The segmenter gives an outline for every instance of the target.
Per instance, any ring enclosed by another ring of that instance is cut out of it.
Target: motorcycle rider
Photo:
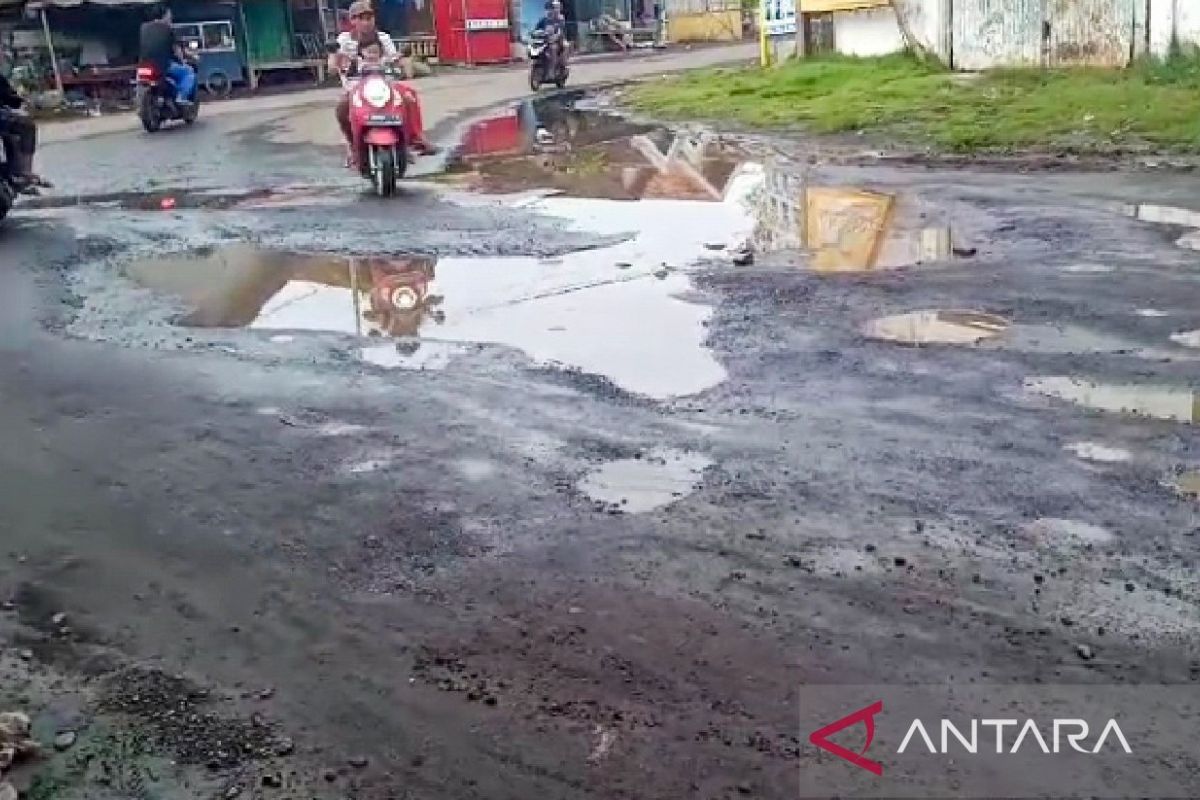
[[[335,109],[335,114],[340,128],[347,143],[349,164],[354,165],[357,154],[353,152],[349,102],[352,82],[345,77],[345,72],[352,67],[363,49],[377,45],[385,60],[399,59],[399,51],[390,36],[376,28],[374,11],[369,0],[354,0],[349,9],[352,30],[338,34],[337,51],[329,56],[329,68],[343,73],[343,85],[346,90]],[[427,141],[424,136],[420,103],[415,91],[405,83],[397,82],[396,87],[403,99],[405,120],[409,141],[414,151],[422,155],[432,155],[438,152],[437,148]]]
[[[561,65],[564,69],[567,65],[568,53],[568,44],[566,38],[566,20],[562,13],[562,3],[558,0],[551,0],[546,6],[546,15],[537,22],[535,29],[545,33],[550,44],[548,51],[550,56],[548,73],[553,76]]]
[[[12,160],[10,167],[12,178],[20,190],[30,193],[35,193],[38,186],[46,187],[50,185],[33,172],[33,166],[37,137],[37,126],[24,110],[25,100],[14,88],[4,75],[0,73],[0,134],[7,144],[7,152]]]
[[[181,46],[177,40],[172,26],[173,16],[170,8],[164,7],[159,17],[142,24],[139,35],[139,60],[154,66],[159,74],[167,76],[176,87],[176,104],[181,107],[191,106],[197,78],[194,69],[187,63]]]

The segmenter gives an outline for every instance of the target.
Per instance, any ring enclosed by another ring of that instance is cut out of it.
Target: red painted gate
[[[440,61],[470,64],[500,63],[511,60],[511,26],[508,0],[435,0],[435,16],[438,44],[438,53]]]

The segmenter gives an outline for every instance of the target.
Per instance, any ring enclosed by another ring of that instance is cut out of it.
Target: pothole
[[[1171,334],[1170,339],[1174,342],[1180,345],[1191,348],[1200,348],[1200,329],[1196,330]]]
[[[1113,540],[1114,536],[1109,530],[1094,524],[1076,520],[1056,518],[1040,518],[1026,526],[1026,531],[1035,538],[1050,544],[1067,542],[1085,545],[1094,545],[1107,543]]]
[[[930,344],[973,344],[1003,333],[1010,325],[1004,318],[983,312],[966,310],[929,310],[889,316],[870,321],[863,326],[863,334],[870,339],[915,345]]]
[[[1131,452],[1125,449],[1106,445],[1100,443],[1084,441],[1067,444],[1064,449],[1084,460],[1105,463],[1117,463],[1130,461],[1133,457]]]
[[[953,230],[948,221],[937,225],[929,225],[929,218],[937,213],[912,195],[878,191],[864,187],[813,185],[802,175],[770,164],[765,171],[763,189],[754,198],[756,221],[754,244],[761,251],[802,251],[808,254],[808,268],[819,273],[872,272],[938,263],[975,253],[972,249],[955,246]]]
[[[819,185],[800,169],[774,160],[758,161],[737,144],[712,134],[674,134],[662,127],[636,125],[619,117],[577,107],[581,93],[526,100],[468,127],[445,180],[484,193],[514,193],[533,190],[553,191],[570,197],[630,201],[681,200],[738,203],[740,213],[752,221],[751,246],[760,253],[796,251],[807,255],[805,267],[822,273],[869,272],[945,261],[975,254],[973,249],[956,245],[950,223],[912,194],[880,191],[865,187]]]
[[[1200,228],[1200,211],[1182,207],[1152,204],[1138,204],[1125,206],[1125,213],[1129,216],[1139,220],[1157,224],[1169,225],[1181,227]]]
[[[361,347],[360,358],[377,366],[422,369],[442,369],[459,350],[444,343],[489,343],[515,347],[535,361],[604,376],[626,391],[658,399],[697,394],[723,381],[726,372],[704,344],[712,308],[680,298],[694,288],[686,275],[673,267],[701,260],[712,240],[732,244],[745,238],[746,217],[727,203],[661,200],[651,213],[635,205],[552,196],[526,207],[584,229],[582,234],[633,235],[618,245],[566,254],[553,262],[531,257],[476,257],[435,259],[423,256],[349,257],[340,254],[287,252],[240,245],[145,260],[129,265],[125,271],[142,285],[180,298],[188,309],[176,322],[185,327],[247,328],[287,336],[301,331],[335,333],[380,341]]]
[[[703,455],[671,450],[655,450],[639,459],[627,459],[609,462],[587,473],[577,484],[577,488],[589,498],[629,513],[643,513],[666,507],[694,492],[700,486],[703,471],[713,462]]]
[[[1182,235],[1176,242],[1177,247],[1200,251],[1200,223],[1200,211],[1188,208],[1152,204],[1126,205],[1123,212],[1129,216],[1142,221],[1169,226],[1195,229]]]
[[[1179,494],[1184,497],[1191,499],[1200,499],[1200,470],[1192,470],[1183,473],[1175,477],[1170,483],[1171,487]]]
[[[1088,408],[1107,412],[1188,423],[1200,422],[1200,395],[1191,390],[1168,387],[1097,383],[1068,376],[1029,377],[1023,384],[1026,391],[1066,401]]]

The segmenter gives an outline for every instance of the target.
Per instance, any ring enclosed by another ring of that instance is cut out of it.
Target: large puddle
[[[332,332],[376,339],[360,349],[361,358],[378,366],[435,369],[445,366],[455,353],[446,343],[495,343],[519,348],[537,362],[566,366],[606,377],[627,391],[660,399],[697,393],[722,381],[725,371],[703,344],[711,308],[679,299],[691,286],[685,275],[662,270],[665,260],[694,261],[705,251],[700,243],[689,248],[672,237],[685,218],[716,240],[736,240],[741,232],[729,227],[737,215],[724,214],[718,204],[707,204],[701,209],[628,207],[629,213],[618,219],[581,201],[550,197],[542,210],[584,220],[600,216],[611,230],[641,230],[631,240],[615,247],[579,252],[548,261],[531,258],[348,257],[334,254],[292,253],[239,246],[142,261],[128,266],[128,274],[142,285],[180,297],[188,309],[177,322],[190,327],[240,327],[271,332]],[[649,213],[662,227],[648,225],[644,215]]]
[[[579,251],[555,259],[479,257],[351,257],[328,253],[296,253],[237,246],[151,259],[129,265],[127,274],[145,286],[180,297],[188,309],[177,322],[190,327],[240,327],[276,332],[273,341],[285,346],[292,331],[329,332],[376,339],[358,349],[362,360],[386,368],[440,369],[452,361],[464,343],[494,343],[518,348],[536,361],[603,376],[631,393],[662,399],[699,393],[723,381],[726,373],[704,344],[711,307],[681,299],[693,287],[681,268],[701,262],[742,263],[747,249],[798,251],[797,261],[819,272],[873,271],[953,258],[954,248],[949,225],[930,225],[931,213],[915,198],[858,187],[828,186],[754,158],[718,137],[677,135],[579,108],[580,93],[526,101],[468,127],[450,162],[449,180],[503,203],[554,219],[579,232],[582,247],[600,235],[624,239],[620,245]],[[241,198],[242,205],[267,205],[298,200],[290,195]]]
[[[461,146],[451,159],[448,180],[478,192],[505,194],[541,187],[571,197],[627,202],[665,199],[719,202],[728,199],[735,185],[746,201],[742,212],[750,222],[749,243],[759,252],[794,251],[803,255],[803,266],[818,272],[867,272],[943,262],[972,251],[956,241],[949,217],[915,195],[857,186],[828,185],[813,177],[809,170],[753,157],[742,146],[712,134],[674,135],[663,129],[638,125],[576,106],[581,95],[561,95],[525,101],[468,127]],[[754,176],[747,193],[746,175]]]

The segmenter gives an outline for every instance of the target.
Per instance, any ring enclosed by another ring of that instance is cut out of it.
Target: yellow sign
[[[800,0],[800,9],[802,13],[822,13],[842,11],[849,11],[890,6],[890,0]]]

